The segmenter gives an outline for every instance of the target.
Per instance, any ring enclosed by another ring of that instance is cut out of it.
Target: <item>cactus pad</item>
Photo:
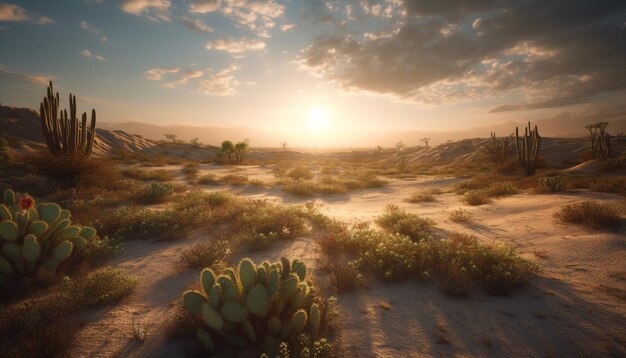
[[[228,302],[223,305],[221,309],[221,313],[224,319],[228,321],[237,323],[243,321],[247,318],[248,314],[248,310],[242,305],[236,302]]]
[[[3,220],[0,224],[0,238],[7,241],[14,241],[18,238],[19,232],[19,230],[18,226],[15,222],[7,220]]]
[[[22,255],[27,262],[31,263],[35,263],[39,259],[41,252],[41,247],[36,236],[32,235],[27,235],[24,240],[24,243],[22,247]]]
[[[184,293],[183,300],[184,307],[192,313],[198,315],[202,313],[202,309],[203,305],[207,302],[206,298],[199,292],[193,290],[189,290]]]
[[[203,304],[201,308],[201,313],[204,320],[208,326],[218,331],[222,330],[224,323],[223,319],[217,311],[207,304]]]
[[[57,204],[51,203],[43,203],[38,205],[37,206],[37,210],[41,219],[45,221],[50,224],[58,220],[61,210],[61,209]]]
[[[259,285],[257,285],[248,292],[248,295],[246,301],[246,307],[251,313],[261,317],[263,317],[267,314],[269,306],[269,296],[268,291],[266,287]]]

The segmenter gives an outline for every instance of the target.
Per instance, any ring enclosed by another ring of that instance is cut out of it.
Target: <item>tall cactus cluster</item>
[[[523,139],[519,135],[519,130],[516,126],[515,135],[516,139],[515,142],[518,161],[525,171],[526,175],[533,176],[536,170],[537,161],[541,145],[541,136],[539,135],[537,125],[533,129],[528,121],[528,127],[525,128],[525,133]]]
[[[88,156],[91,154],[95,137],[96,114],[95,109],[92,109],[90,125],[87,128],[87,113],[82,113],[82,119],[80,123],[77,116],[76,101],[76,96],[69,95],[70,112],[68,116],[67,109],[59,111],[59,93],[54,94],[52,82],[50,82],[47,91],[47,97],[44,97],[40,107],[40,115],[42,130],[50,152],[54,155],[83,155]]]
[[[8,188],[4,193],[3,202],[0,207],[0,286],[9,280],[33,275],[40,268],[55,272],[58,267],[75,253],[85,247],[96,235],[96,229],[89,227],[82,227],[71,225],[71,215],[69,211],[61,209],[56,203],[45,203],[35,204],[34,199],[26,194],[17,194]]]
[[[306,266],[298,260],[290,261],[282,257],[280,262],[270,263],[266,261],[257,266],[249,259],[244,259],[239,263],[238,270],[226,269],[222,275],[217,276],[209,269],[204,269],[200,276],[202,287],[201,292],[193,290],[185,292],[183,299],[185,308],[192,314],[202,319],[206,326],[197,330],[197,338],[208,351],[214,352],[222,342],[231,348],[244,348],[257,345],[261,346],[267,351],[279,346],[280,342],[297,337],[300,333],[317,334],[321,323],[321,299],[315,290],[311,281],[306,279]]]
[[[496,138],[496,132],[491,132],[491,142],[489,142],[485,145],[485,149],[487,154],[492,161],[497,164],[501,164],[506,162],[510,150],[509,143],[509,137]]]

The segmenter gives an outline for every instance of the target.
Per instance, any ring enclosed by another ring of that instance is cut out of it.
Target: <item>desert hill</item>
[[[203,145],[198,147],[183,143],[174,145],[147,138],[138,134],[130,134],[121,130],[97,128],[97,135],[93,153],[98,156],[109,156],[123,152],[150,156],[161,155],[194,160],[201,160],[215,156],[216,147]],[[9,141],[12,150],[20,152],[45,149],[45,140],[40,130],[39,113],[31,109],[2,106],[0,110],[0,130]],[[435,146],[427,147],[423,146],[407,147],[407,159],[409,163],[447,163],[459,161],[466,162],[481,160],[480,148],[491,139],[485,138],[474,138],[448,142]],[[346,159],[364,155],[382,160],[395,153],[394,148],[386,148],[381,151],[374,149],[323,151],[312,152],[305,149],[282,151],[274,149],[253,149],[248,156],[249,160],[258,161],[281,159],[291,160]],[[561,138],[543,137],[541,155],[549,166],[566,167],[581,163],[579,156],[590,149],[589,139],[585,137],[571,138]],[[617,156],[626,152],[626,140],[621,137],[614,139],[614,150]]]

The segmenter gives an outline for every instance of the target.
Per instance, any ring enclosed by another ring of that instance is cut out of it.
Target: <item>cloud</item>
[[[249,51],[256,51],[261,50],[265,48],[265,42],[254,39],[242,38],[240,39],[226,38],[224,39],[218,39],[207,42],[206,47],[208,50],[212,50],[223,51],[233,54],[240,54]]]
[[[193,31],[200,32],[205,32],[209,33],[215,31],[210,27],[200,20],[185,16],[181,16],[180,18],[183,23],[190,29]]]
[[[257,36],[264,37],[270,37],[270,30],[275,27],[275,20],[279,18],[284,14],[285,6],[278,3],[274,0],[261,0],[257,1],[249,0],[223,0],[220,9],[223,14],[235,22],[236,26],[249,29],[254,32]]]
[[[297,26],[295,25],[297,24],[291,23],[287,24],[282,24],[280,28],[281,30],[281,31],[285,32],[293,29]]]
[[[54,22],[51,18],[35,14],[29,12],[23,8],[17,5],[11,4],[0,4],[0,21],[24,22],[28,22],[35,23],[41,25],[53,24]]]
[[[240,67],[236,65],[232,65],[216,73],[210,72],[200,82],[197,89],[200,93],[207,95],[226,96],[232,96],[237,94],[237,87],[242,83],[235,78],[234,73],[239,70]]]
[[[92,58],[102,62],[106,61],[106,57],[105,59],[103,56],[96,54],[89,50],[84,50],[80,52],[81,56],[85,57],[86,58]]]
[[[163,79],[165,74],[177,73],[181,70],[180,69],[179,67],[168,67],[164,68],[154,68],[147,70],[144,74],[144,78],[155,81],[161,80]]]
[[[174,88],[179,87],[183,85],[186,85],[190,80],[201,77],[205,74],[203,70],[188,70],[183,73],[180,76],[177,80],[170,82],[165,83],[164,82],[163,87],[168,88]]]
[[[320,36],[310,45],[301,50],[298,62],[302,68],[313,74],[338,84],[348,90],[390,95],[415,102],[435,104],[504,96],[521,99],[495,107],[494,112],[512,110],[560,107],[593,100],[595,95],[626,90],[626,35],[623,24],[626,13],[626,2],[615,0],[592,2],[585,0],[526,1],[456,0],[398,0],[395,8],[388,11],[383,1],[380,10],[373,10],[372,0],[368,2],[368,11],[389,15],[387,23],[382,25],[380,33],[362,37],[362,32],[348,26],[328,35]],[[374,28],[382,20],[378,18],[370,24]]]
[[[144,16],[153,21],[171,21],[171,11],[170,13],[171,4],[170,0],[123,0],[121,6],[122,11],[139,16]]]
[[[235,74],[241,67],[233,64],[221,70],[217,71],[210,69],[203,70],[194,68],[182,71],[180,67],[152,68],[144,73],[144,77],[149,80],[158,81],[163,81],[161,87],[169,89],[173,89],[184,86],[188,86],[198,93],[207,95],[226,96],[232,96],[238,93],[237,88],[243,83],[235,77]],[[246,82],[243,84],[250,84],[250,82]]]
[[[98,36],[100,36],[101,40],[101,42],[108,42],[108,38],[105,36],[103,36],[101,30],[89,24],[85,21],[83,19],[80,24],[80,28]]]
[[[217,11],[220,7],[220,3],[216,0],[193,0],[188,10],[192,13],[200,13],[202,14]]]
[[[14,81],[25,82],[43,86],[47,86],[48,82],[56,78],[55,76],[39,75],[34,75],[26,74],[14,71],[9,69],[5,66],[0,64],[0,80]]]

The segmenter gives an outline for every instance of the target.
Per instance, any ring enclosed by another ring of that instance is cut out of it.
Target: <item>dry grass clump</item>
[[[410,238],[416,242],[430,237],[429,231],[435,224],[432,220],[422,218],[418,215],[413,213],[409,213],[395,205],[387,205],[384,213],[377,218],[376,223],[388,232],[391,233],[396,233]]]
[[[554,215],[555,218],[563,222],[580,224],[593,229],[597,229],[616,224],[620,221],[622,211],[614,205],[595,201],[585,201],[566,205],[560,208]]]
[[[69,294],[78,305],[83,306],[89,306],[109,304],[117,302],[130,294],[134,289],[137,283],[137,278],[133,276],[128,276],[125,271],[107,268],[95,272],[82,279],[73,281],[66,276],[64,284]]]
[[[486,204],[491,202],[491,200],[488,195],[484,191],[476,190],[470,190],[465,193],[462,200],[468,205],[475,206]]]
[[[518,194],[519,190],[516,185],[509,181],[504,182],[499,182],[491,184],[487,190],[486,189],[486,194],[491,197],[498,197]]]
[[[14,303],[3,304],[0,308],[0,357],[49,357],[64,356],[64,352],[73,345],[75,336],[80,329],[81,323],[77,320],[73,319],[74,313],[87,306],[113,303],[128,295],[134,288],[136,280],[116,270],[105,269],[73,282],[67,279],[64,290],[56,293],[40,295]]]
[[[247,184],[248,182],[248,177],[244,175],[238,174],[227,174],[221,179],[225,185],[236,186],[242,186]]]
[[[262,249],[267,247],[278,241],[285,240],[292,240],[307,233],[309,229],[306,219],[307,213],[297,206],[284,206],[272,204],[265,201],[253,200],[249,200],[238,215],[234,219],[230,225],[237,230],[238,234],[237,238],[238,242],[253,249]]]
[[[219,185],[221,184],[219,180],[216,175],[212,174],[205,174],[207,175],[200,176],[197,180],[197,184],[206,185]]]
[[[626,178],[617,176],[573,176],[568,178],[567,185],[569,189],[587,189],[596,192],[600,192],[622,194],[626,193]]]
[[[430,191],[421,191],[413,193],[406,201],[412,203],[433,202],[436,200],[434,196],[432,191],[428,190]]]
[[[341,194],[349,191],[370,188],[376,188],[384,186],[386,182],[370,172],[356,172],[340,177],[330,176],[326,176],[312,180],[296,180],[292,179],[280,180],[276,183],[283,185],[283,191],[300,196],[312,196],[318,194]]]
[[[626,167],[626,157],[623,156],[619,158],[608,158],[603,160],[602,165],[602,169],[605,171],[613,171],[624,168]]]
[[[181,265],[186,268],[202,268],[218,266],[228,263],[232,255],[233,251],[231,242],[226,240],[216,240],[206,243],[200,243],[184,250],[181,254],[179,261]]]
[[[122,170],[122,174],[127,177],[132,179],[146,181],[170,181],[174,179],[174,175],[168,171],[164,169],[150,170],[145,170],[137,168],[130,168]]]
[[[561,176],[546,176],[538,179],[538,192],[542,193],[548,192],[552,193],[561,192],[565,191],[566,187],[566,181],[565,177]]]
[[[193,180],[196,179],[199,173],[199,164],[197,163],[189,163],[184,165],[181,169],[182,173],[186,175],[189,180]]]
[[[449,214],[449,219],[454,222],[458,223],[462,223],[469,222],[473,220],[473,214],[466,210],[461,208],[457,208],[459,209],[452,210]]]
[[[297,166],[287,172],[287,176],[292,179],[297,180],[309,180],[313,178],[314,176],[313,172],[311,171],[309,167],[305,166]]]

